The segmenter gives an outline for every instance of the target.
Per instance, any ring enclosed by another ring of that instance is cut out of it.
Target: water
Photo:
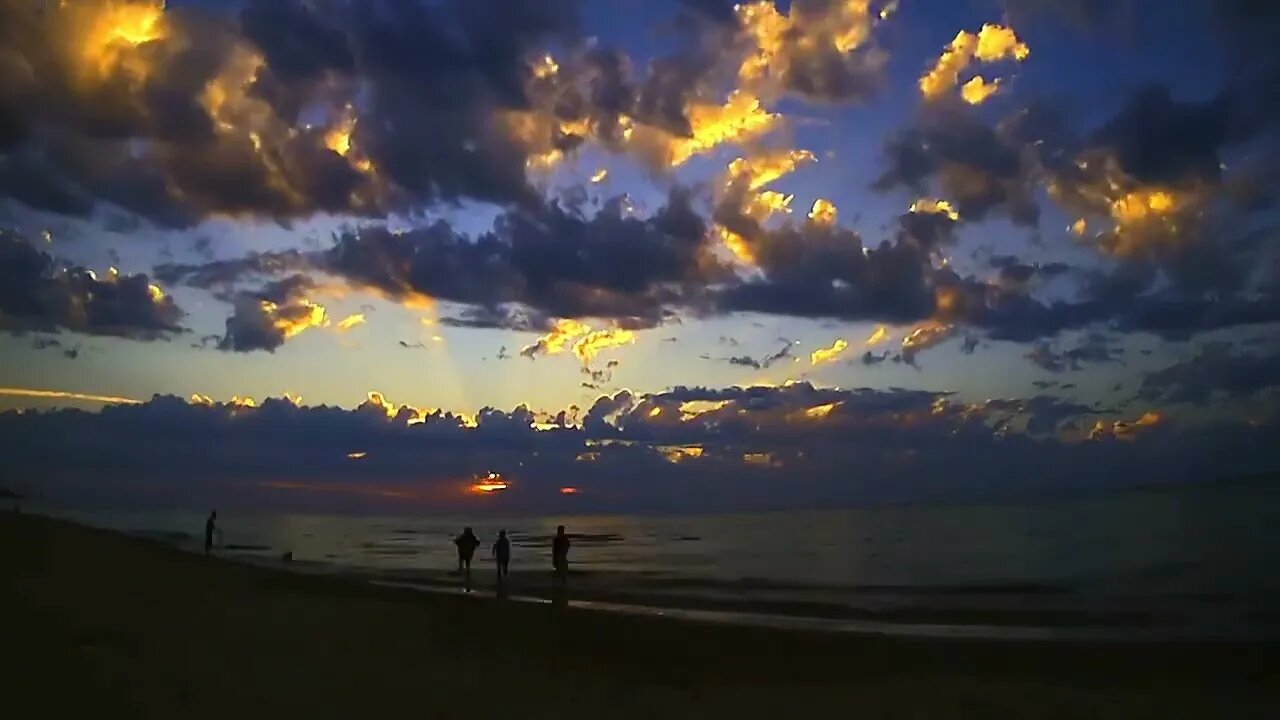
[[[464,524],[471,524],[484,542],[477,556],[483,569],[495,531],[505,527],[513,540],[513,577],[542,577],[549,569],[549,541],[557,524],[565,524],[574,536],[571,560],[584,579],[574,585],[600,590],[624,588],[652,598],[697,597],[783,608],[789,603],[868,609],[932,608],[954,612],[995,611],[1039,612],[1125,610],[1230,609],[1234,616],[1271,617],[1280,604],[1280,485],[1256,483],[1140,491],[1050,502],[961,506],[903,506],[809,512],[659,517],[600,516],[493,519],[303,515],[229,515],[219,518],[226,553],[272,563],[291,551],[297,567],[444,583],[457,558],[451,541]],[[77,520],[197,548],[202,540],[204,512],[63,513]]]

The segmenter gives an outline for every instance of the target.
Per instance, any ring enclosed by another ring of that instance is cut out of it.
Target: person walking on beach
[[[216,521],[217,515],[216,511],[212,511],[205,524],[204,545],[204,551],[206,555],[209,555],[213,546],[215,533],[217,530]]]
[[[492,551],[496,562],[497,570],[497,577],[499,585],[504,582],[509,573],[509,566],[511,550],[510,542],[507,537],[506,530],[504,529],[499,531],[499,535],[493,546]]]
[[[466,592],[471,592],[471,564],[475,551],[480,544],[471,527],[465,527],[463,533],[453,540],[458,550],[459,573],[464,575],[464,584]]]
[[[570,547],[570,541],[565,531],[565,526],[560,525],[552,542],[552,557],[555,574],[558,584],[563,585],[567,583],[568,567],[568,555]]]

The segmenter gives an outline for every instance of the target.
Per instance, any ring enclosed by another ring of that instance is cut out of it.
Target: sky
[[[10,484],[73,502],[255,505],[343,510],[399,508],[490,511],[704,511],[1021,496],[1275,471],[1280,355],[1276,193],[1280,190],[1280,53],[1273,47],[1280,11],[1265,2],[1042,0],[763,0],[739,4],[714,0],[170,0],[0,0],[0,444]]]

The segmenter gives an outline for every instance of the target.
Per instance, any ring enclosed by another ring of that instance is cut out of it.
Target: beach
[[[6,654],[15,665],[1,676],[6,704],[52,716],[218,717],[241,716],[374,717],[383,712],[418,717],[769,717],[801,711],[880,717],[1269,717],[1280,704],[1280,677],[1274,646],[1257,643],[1122,642],[986,642],[881,638],[717,625],[416,592],[208,559],[158,543],[38,517],[4,513],[0,519]]]

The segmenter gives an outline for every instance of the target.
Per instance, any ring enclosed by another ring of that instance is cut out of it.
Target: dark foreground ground
[[[1280,658],[1275,647],[1165,644],[1044,644],[890,640],[710,626],[380,589],[323,578],[297,576],[193,556],[162,545],[40,518],[0,513],[0,706],[36,717],[567,718],[798,718],[830,713],[855,718],[1035,717],[1280,718]]]

